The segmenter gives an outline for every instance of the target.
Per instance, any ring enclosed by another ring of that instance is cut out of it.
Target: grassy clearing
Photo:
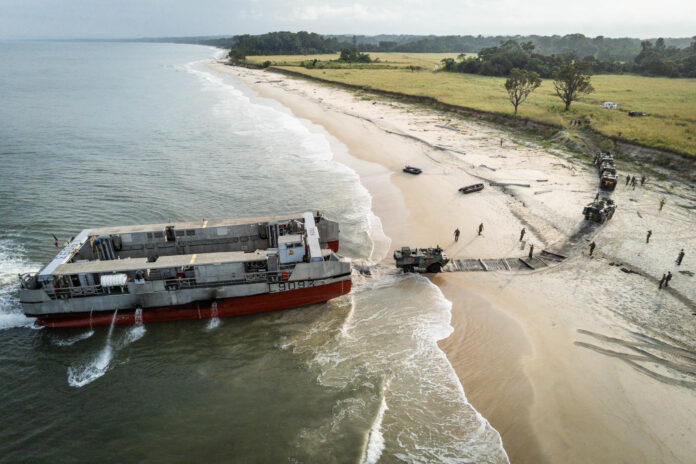
[[[628,75],[596,75],[592,79],[595,92],[573,103],[569,112],[564,112],[562,102],[555,94],[551,80],[544,80],[541,87],[519,108],[519,116],[533,120],[568,127],[571,120],[587,120],[594,129],[604,135],[617,137],[643,145],[696,156],[696,79],[653,78]],[[432,97],[442,102],[512,116],[513,110],[503,86],[505,78],[438,72],[432,72],[444,57],[456,57],[456,54],[435,53],[429,54],[371,53],[372,58],[380,57],[380,65],[392,65],[390,69],[353,68],[337,69],[307,69],[299,66],[301,61],[316,58],[322,60],[337,59],[338,55],[248,57],[253,62],[272,61],[282,67],[311,76],[371,88]],[[619,103],[619,110],[607,110],[599,107],[605,100]],[[627,113],[634,110],[648,113],[645,117],[629,117]],[[421,71],[411,72],[407,66],[421,66]]]

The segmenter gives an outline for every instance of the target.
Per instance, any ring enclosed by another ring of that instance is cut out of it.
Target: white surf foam
[[[68,384],[73,387],[79,388],[92,382],[105,374],[109,367],[114,353],[111,340],[117,315],[117,311],[115,311],[112,320],[106,339],[105,345],[95,358],[83,364],[75,366],[68,367]]]
[[[89,338],[94,334],[94,330],[90,330],[84,333],[63,339],[59,338],[54,338],[51,340],[54,345],[59,346],[70,346],[80,341],[85,340]]]
[[[13,239],[5,238],[0,238],[0,330],[21,327],[25,327],[29,328],[33,327],[34,319],[25,317],[22,313],[17,294],[19,287],[18,275],[23,273],[34,272],[38,269],[38,265],[32,263],[27,260],[24,248]]]
[[[363,460],[363,464],[376,464],[379,460],[385,447],[385,440],[381,428],[385,412],[388,410],[385,393],[388,388],[388,384],[386,385],[382,392],[380,407],[368,435],[368,439]]]

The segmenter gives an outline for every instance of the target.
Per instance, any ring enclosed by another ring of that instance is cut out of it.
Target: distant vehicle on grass
[[[601,106],[606,109],[617,109],[618,105],[617,103],[613,102],[604,102]]]
[[[419,272],[438,273],[449,261],[449,259],[444,251],[438,246],[434,248],[418,248],[412,249],[408,247],[403,247],[399,250],[394,250],[394,258],[396,262],[396,266],[405,272]]]
[[[480,191],[484,189],[484,184],[480,183],[478,184],[474,184],[457,189],[462,193],[467,194]]]
[[[627,114],[631,117],[639,117],[646,116],[646,113],[639,111],[631,111]]]
[[[417,175],[423,172],[422,171],[420,168],[418,168],[410,166],[407,165],[404,169],[403,167],[403,172],[405,172],[411,174]]]

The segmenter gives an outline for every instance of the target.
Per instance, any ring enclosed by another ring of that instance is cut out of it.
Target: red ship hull
[[[214,310],[211,301],[207,301],[175,306],[143,309],[142,314],[142,323],[197,319],[208,319],[214,317],[224,317],[239,316],[292,308],[324,302],[350,292],[352,282],[348,280],[319,286],[274,293],[218,300]],[[106,311],[97,314],[83,313],[66,313],[46,315],[33,315],[27,314],[28,317],[36,317],[36,325],[52,328],[62,328],[91,327],[101,325],[108,325],[112,323],[114,312]],[[135,312],[131,310],[117,313],[114,324],[126,325],[135,323]]]

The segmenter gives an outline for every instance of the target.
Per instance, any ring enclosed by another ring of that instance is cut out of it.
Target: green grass
[[[638,144],[696,156],[696,79],[653,78],[629,75],[599,75],[591,77],[595,92],[573,103],[569,112],[564,112],[561,100],[556,96],[551,80],[544,80],[542,84],[519,109],[519,117],[567,127],[573,119],[588,120],[592,128],[604,135],[618,137]],[[370,67],[333,69],[306,69],[298,66],[301,61],[309,59],[335,60],[339,55],[295,56],[270,56],[248,57],[249,61],[259,63],[268,60],[282,67],[311,76],[354,85],[415,95],[432,97],[442,102],[505,115],[513,115],[513,110],[503,86],[505,79],[477,75],[437,72],[432,72],[444,57],[456,57],[456,54],[435,54],[371,53],[372,58],[380,57],[380,65],[390,65],[390,69],[375,69]],[[619,104],[619,110],[607,110],[600,107],[603,101],[613,101]],[[648,116],[631,118],[626,114],[632,110],[646,112]],[[411,72],[407,66],[421,66],[421,71]]]

